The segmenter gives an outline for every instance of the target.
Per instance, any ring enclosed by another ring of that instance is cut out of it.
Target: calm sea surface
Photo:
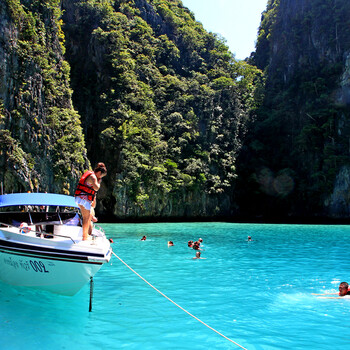
[[[102,224],[108,237],[114,240],[113,248],[115,253],[150,283],[186,310],[222,334],[248,349],[344,349],[350,347],[350,328],[349,323],[350,299],[319,299],[311,293],[336,292],[340,281],[350,281],[350,226],[283,225],[216,223],[162,223],[158,224]],[[131,349],[238,349],[240,348],[193,318],[158,293],[113,256],[110,264],[105,265],[94,278],[93,310],[89,313],[89,284],[75,296],[67,297],[21,288],[16,288],[0,283],[0,349],[7,349]],[[187,240],[197,240],[200,236],[203,240],[202,260],[194,260],[195,251],[187,247]],[[170,239],[176,244],[171,247],[166,246]],[[139,241],[144,234],[148,237],[146,241]],[[247,235],[252,236],[253,242],[247,242]]]

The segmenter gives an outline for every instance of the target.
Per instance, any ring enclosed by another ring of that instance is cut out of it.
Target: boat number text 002
[[[46,268],[43,262],[41,261],[30,260],[30,262],[29,260],[31,266],[35,272],[42,272],[47,273],[49,272]]]
[[[16,269],[23,269],[27,271],[31,269],[32,268],[35,272],[44,273],[49,273],[45,264],[41,261],[34,260],[24,261],[22,259],[18,260],[18,261],[11,258],[11,257],[9,258],[4,258],[3,260],[5,264],[11,266]]]

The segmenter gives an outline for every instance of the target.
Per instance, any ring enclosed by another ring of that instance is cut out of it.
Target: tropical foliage
[[[64,47],[64,35],[62,29],[61,12],[58,0],[30,1],[8,0],[0,4],[2,24],[0,52],[2,77],[0,98],[1,104],[0,137],[1,142],[0,159],[2,165],[1,180],[6,191],[53,191],[69,193],[82,169],[88,165],[81,126],[78,114],[72,108],[69,76],[70,70],[69,64],[63,59]]]
[[[250,203],[254,203],[256,213],[268,215],[324,215],[328,197],[332,193],[336,176],[342,167],[349,164],[349,119],[350,115],[349,101],[346,96],[349,86],[345,78],[348,68],[346,61],[350,46],[350,29],[349,24],[350,6],[347,2],[335,0],[318,0],[301,3],[287,3],[282,1],[270,0],[266,10],[263,14],[258,37],[256,51],[250,61],[265,72],[266,78],[265,98],[257,113],[258,117],[251,129],[250,137],[242,157],[241,177],[249,180],[249,189],[241,199],[246,210],[252,211]],[[283,174],[283,186],[280,180]]]
[[[64,2],[65,13],[64,17],[68,59],[72,68],[73,100],[81,115],[91,149],[87,146],[90,158],[96,162],[103,157],[112,173],[108,185],[115,199],[113,210],[119,215],[175,216],[228,214],[230,210],[233,184],[236,176],[236,157],[241,145],[250,111],[255,107],[255,82],[259,77],[259,70],[244,62],[236,61],[221,38],[205,31],[200,23],[195,21],[193,14],[177,0],[124,1],[91,1]]]
[[[350,28],[350,4],[341,0],[287,1],[269,0],[258,33],[256,51],[245,61],[237,61],[219,35],[207,32],[180,0],[5,0],[0,3],[0,160],[1,164],[0,177],[7,191],[41,190],[72,193],[82,171],[100,160],[106,163],[108,174],[99,193],[98,212],[111,219],[116,217],[222,217],[240,213],[250,217],[259,215],[323,215],[334,190],[335,178],[349,165]]]

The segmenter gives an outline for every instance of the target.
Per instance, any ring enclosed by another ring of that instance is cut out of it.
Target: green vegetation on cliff
[[[344,76],[349,68],[346,63],[350,48],[350,3],[338,0],[292,1],[269,0],[266,10],[263,14],[258,37],[256,51],[250,61],[266,73],[265,97],[262,105],[259,109],[240,162],[240,179],[247,179],[240,206],[250,214],[269,215],[321,215],[328,214],[327,199],[332,193],[336,176],[344,165],[349,165],[349,145],[350,117],[348,92],[350,87]]]
[[[225,215],[230,213],[237,153],[241,146],[250,112],[254,106],[254,82],[259,71],[246,63],[236,61],[222,40],[215,35],[205,31],[200,23],[196,22],[192,13],[177,0],[91,1],[63,1],[67,56],[72,68],[73,102],[82,117],[89,157],[92,161],[104,160],[109,170],[108,187],[113,194],[113,201],[104,201],[106,209],[120,216],[202,216]]]
[[[69,76],[70,70],[68,63],[63,59],[64,47],[64,36],[61,26],[60,0],[32,1],[6,0],[0,4],[0,49],[1,71],[0,94],[1,107],[0,134],[1,147],[0,151],[1,173],[1,180],[7,192],[32,190],[50,191],[70,193],[81,171],[88,165],[79,115],[72,108]]]
[[[350,211],[349,189],[350,183],[349,145],[350,121],[350,4],[340,0],[269,0],[259,28],[256,51],[248,61],[236,61],[219,35],[206,32],[190,11],[178,0],[6,0],[0,3],[0,179],[8,191],[44,190],[71,194],[82,171],[98,161],[106,162],[108,173],[99,192],[98,212],[106,217],[206,217],[245,214],[249,217],[275,215],[347,215]]]

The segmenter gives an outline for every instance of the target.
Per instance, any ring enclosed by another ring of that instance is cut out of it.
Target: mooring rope
[[[118,259],[128,268],[157,292],[167,299],[176,306],[201,323],[205,326],[224,338],[229,341],[236,345],[242,349],[247,350],[247,349],[242,346],[231,339],[224,335],[207,324],[189,312],[182,307],[167,296],[155,287],[139,274],[134,270],[116,254],[112,251],[113,255]]]

